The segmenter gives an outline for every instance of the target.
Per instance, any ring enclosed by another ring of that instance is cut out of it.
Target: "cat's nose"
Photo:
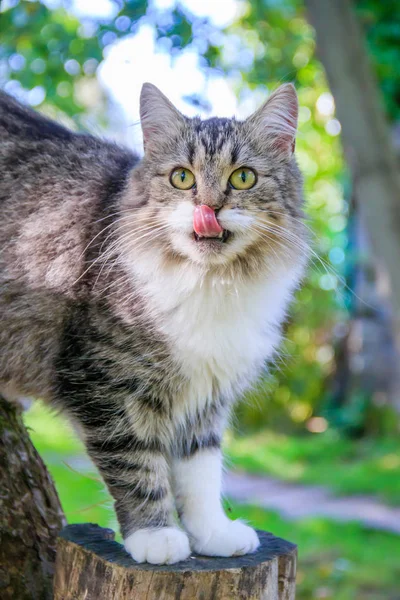
[[[224,203],[225,199],[223,196],[205,195],[197,198],[196,199],[196,204],[199,205],[203,205],[207,206],[215,211],[217,211],[221,209]]]

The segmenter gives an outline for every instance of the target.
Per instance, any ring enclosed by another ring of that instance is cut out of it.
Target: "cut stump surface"
[[[90,524],[66,526],[60,534],[57,545],[56,572],[54,584],[54,600],[294,600],[297,550],[295,545],[266,532],[259,531],[261,546],[254,554],[229,558],[213,558],[194,555],[185,561],[172,565],[158,566],[135,563],[120,544],[114,541],[114,531]]]

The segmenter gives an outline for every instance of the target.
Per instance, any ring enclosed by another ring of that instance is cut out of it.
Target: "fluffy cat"
[[[301,278],[307,254],[302,215],[302,182],[294,156],[298,103],[293,85],[282,85],[248,120],[186,118],[152,84],[144,84],[141,96],[141,116],[145,153],[141,159],[129,151],[86,134],[76,134],[34,112],[0,92],[0,349],[0,385],[4,396],[37,396],[66,413],[80,431],[89,453],[112,494],[126,549],[136,561],[158,564],[173,563],[187,558],[191,549],[206,555],[229,556],[253,552],[259,544],[255,531],[242,522],[228,520],[221,506],[221,439],[233,401],[255,381],[279,345],[281,325],[290,299]],[[176,524],[176,509],[182,528]]]

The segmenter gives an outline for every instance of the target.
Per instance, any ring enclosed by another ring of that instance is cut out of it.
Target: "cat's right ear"
[[[165,147],[166,141],[179,134],[181,128],[184,124],[185,117],[181,114],[161,91],[154,85],[150,83],[145,83],[142,88],[140,99],[140,114],[144,145],[145,152],[157,150],[157,148]]]

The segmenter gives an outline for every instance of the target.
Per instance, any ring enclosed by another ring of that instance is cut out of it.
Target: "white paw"
[[[193,538],[192,546],[195,551],[200,554],[210,556],[218,556],[225,557],[242,555],[253,552],[257,549],[260,543],[256,532],[250,527],[246,525],[239,520],[233,521],[227,519],[217,527],[210,531],[205,530],[203,535]]]
[[[139,529],[125,539],[124,544],[126,550],[138,563],[147,562],[153,564],[172,564],[186,559],[190,554],[190,548],[187,535],[182,531],[173,527],[165,527],[158,529]]]

